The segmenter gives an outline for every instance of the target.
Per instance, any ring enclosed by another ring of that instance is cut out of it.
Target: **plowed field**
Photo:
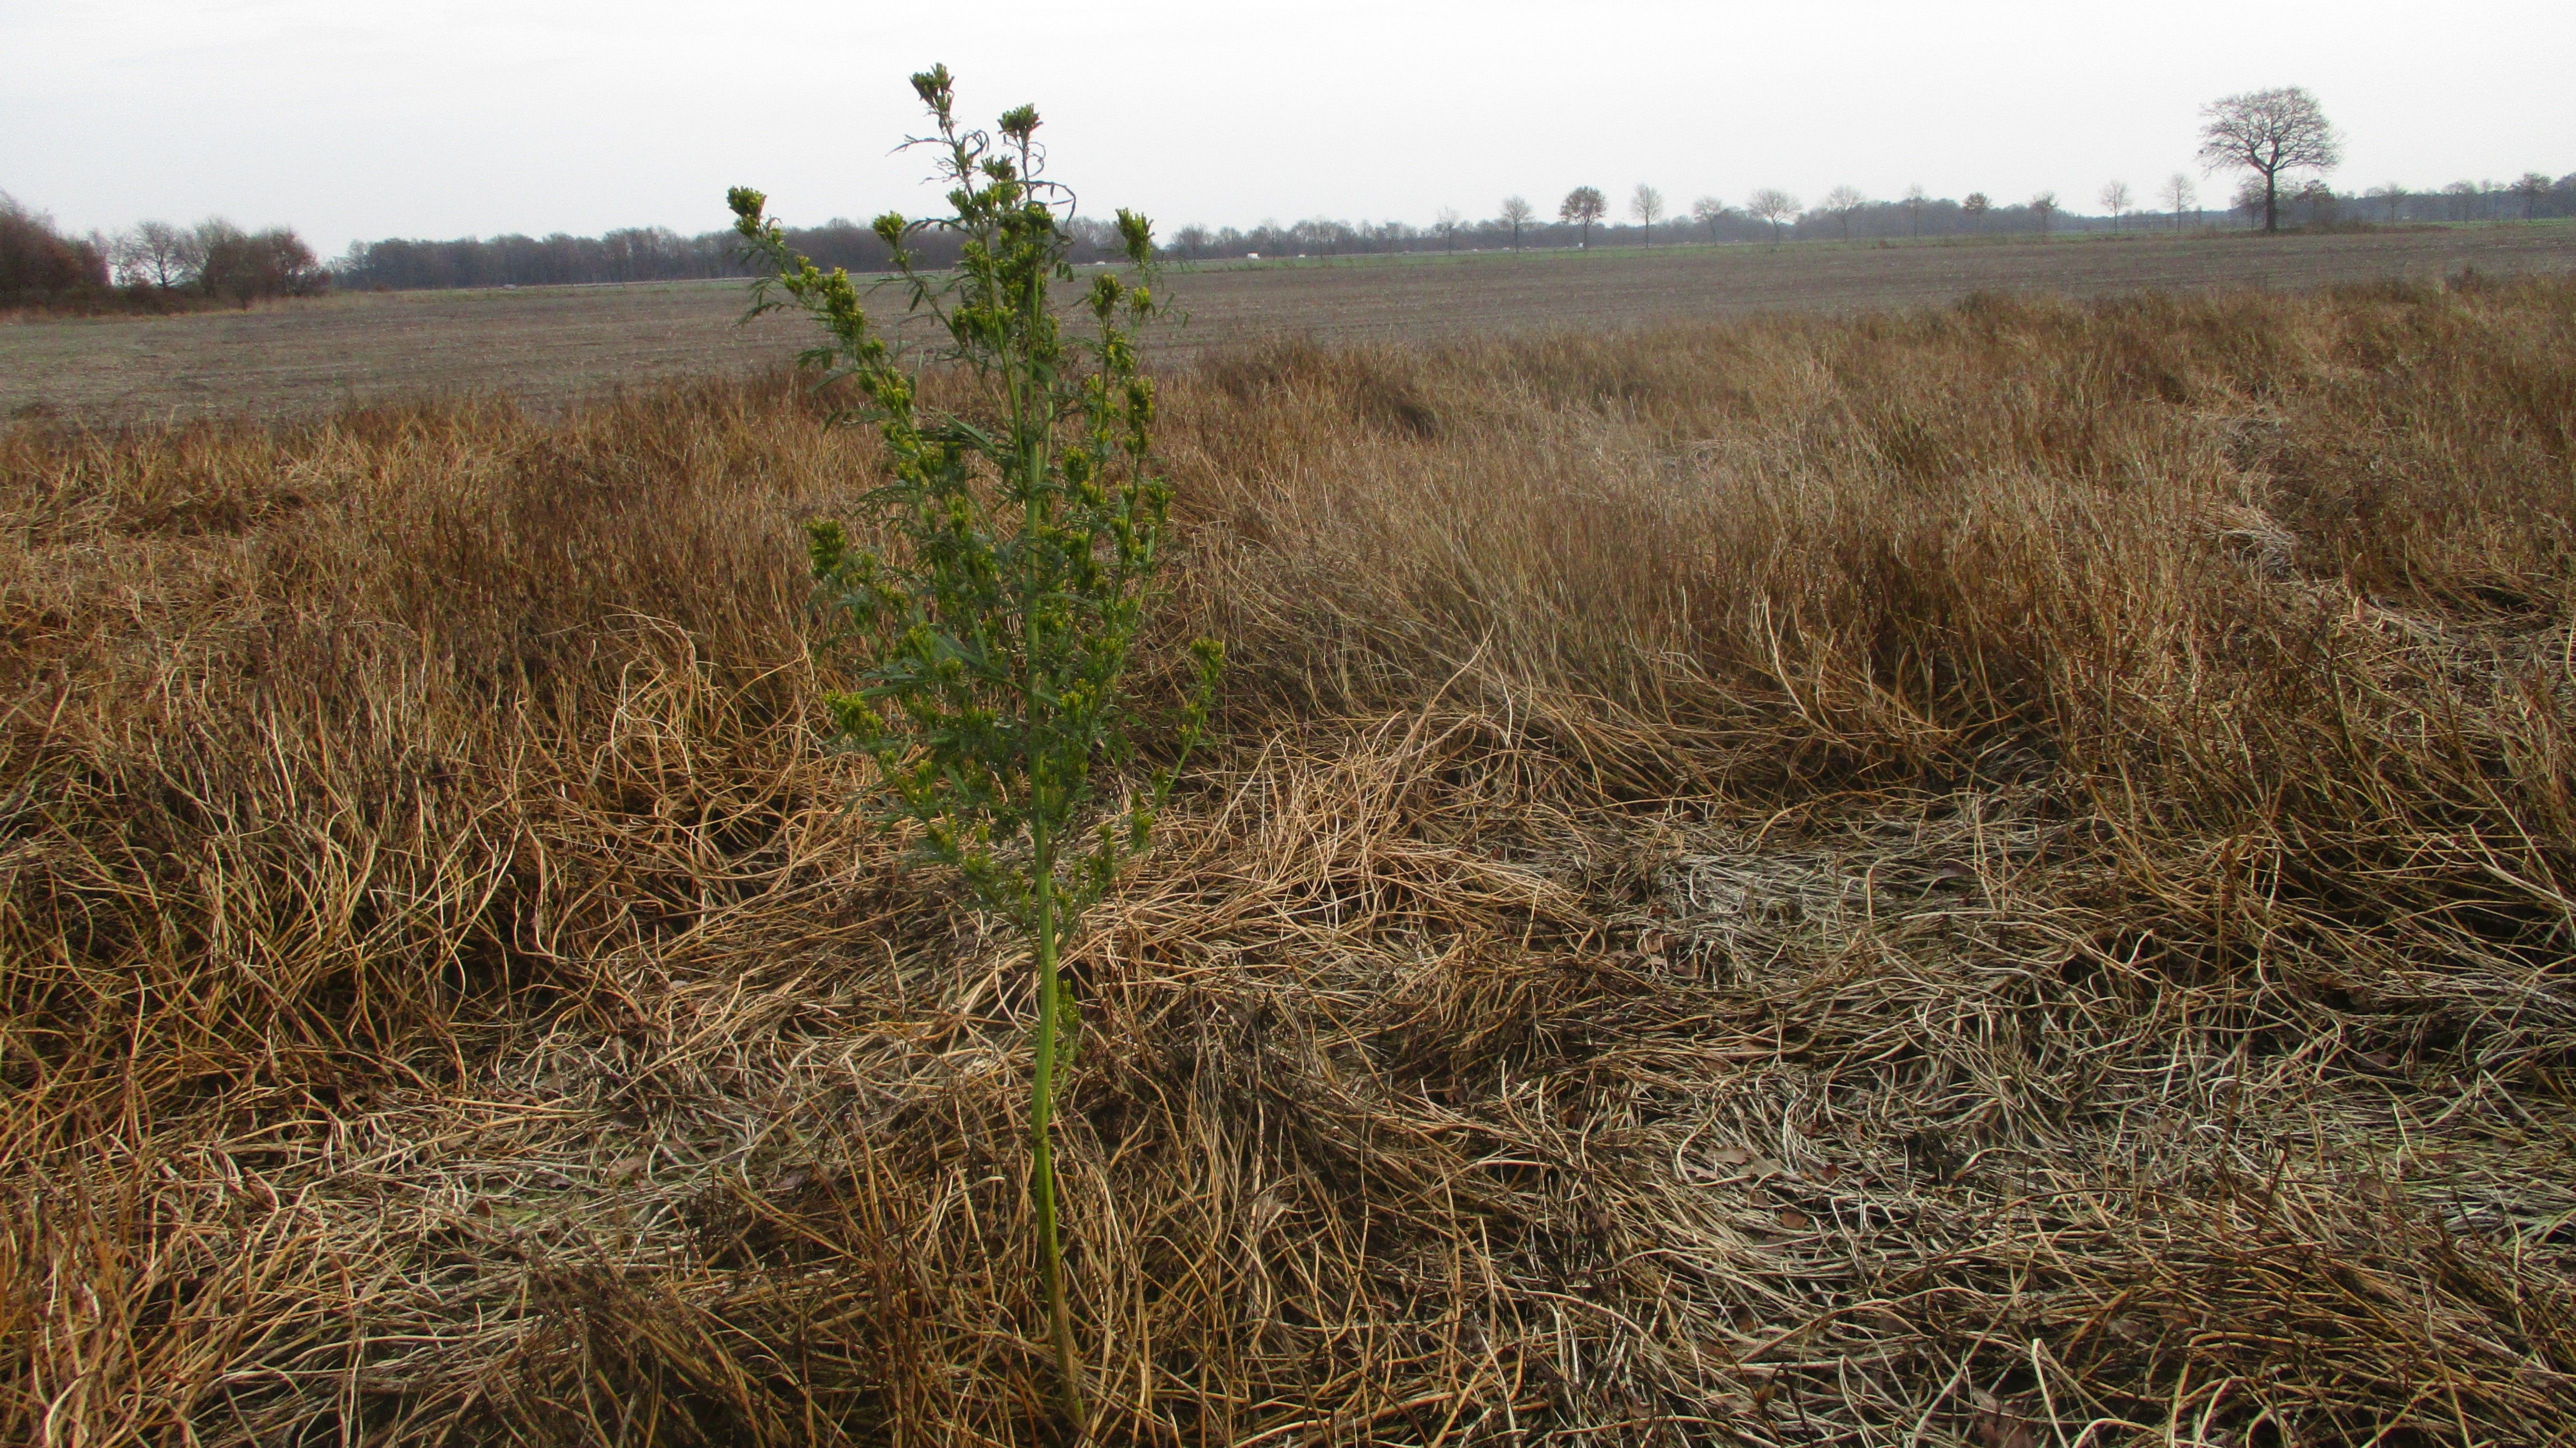
[[[1175,268],[1169,283],[1192,320],[1160,345],[1178,355],[1263,336],[1308,335],[1325,342],[1441,340],[1551,328],[1619,328],[1783,310],[1838,311],[1945,303],[1976,290],[2050,291],[2087,296],[2144,289],[2289,288],[2396,277],[2576,270],[2576,227],[2545,223],[2507,228],[2313,236],[2155,236],[1889,245],[1686,246],[1640,252],[1427,255]],[[249,312],[134,320],[63,320],[0,325],[0,416],[42,412],[89,421],[320,411],[359,401],[454,392],[503,392],[549,405],[636,381],[754,369],[787,356],[805,333],[783,318],[742,329],[743,285],[729,281],[352,295]]]

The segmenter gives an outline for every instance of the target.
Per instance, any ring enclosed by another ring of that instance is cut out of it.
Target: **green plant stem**
[[[1072,1332],[1059,1245],[1051,1132],[1054,1084],[1061,1010],[1051,839],[1042,825],[1034,831],[1034,886],[1037,926],[1035,940],[1038,966],[1039,1014],[1031,1108],[1031,1145],[1041,1279],[1048,1301],[1050,1328],[1059,1368],[1061,1406],[1069,1424],[1080,1434],[1085,1425],[1081,1384],[1082,1368]]]
[[[805,356],[857,381],[890,452],[888,484],[870,496],[909,545],[882,553],[854,543],[839,524],[820,520],[808,530],[816,571],[869,656],[860,690],[830,696],[835,735],[874,757],[887,816],[924,824],[919,856],[957,869],[970,890],[1032,941],[1038,972],[1038,1015],[1029,1122],[1034,1231],[1068,1430],[1089,1436],[1062,1254],[1052,1138],[1056,1088],[1080,1048],[1080,1016],[1063,983],[1057,952],[1081,915],[1147,840],[1172,776],[1163,769],[1093,834],[1083,822],[1105,811],[1091,784],[1095,763],[1131,761],[1118,687],[1151,587],[1171,490],[1147,469],[1152,387],[1137,371],[1129,326],[1153,317],[1151,224],[1121,210],[1117,230],[1138,281],[1096,275],[1085,305],[1100,327],[1097,341],[1064,337],[1051,303],[1050,283],[1071,279],[1071,192],[1038,179],[1034,107],[1003,113],[1001,139],[955,125],[949,72],[937,66],[912,78],[938,125],[955,217],[913,222],[890,212],[875,223],[911,293],[909,312],[936,320],[951,341],[938,355],[970,370],[1003,428],[957,415],[920,416],[918,376],[870,325],[854,284],[793,251],[756,189],[734,187],[727,196],[749,250],[774,269],[756,285],[755,312],[793,304],[816,314],[832,340]],[[918,269],[903,240],[927,226],[964,233],[956,274],[944,280]],[[1222,652],[1206,639],[1193,645],[1203,684],[1178,729],[1181,758],[1202,727]],[[1066,850],[1069,879],[1057,879],[1057,852]]]

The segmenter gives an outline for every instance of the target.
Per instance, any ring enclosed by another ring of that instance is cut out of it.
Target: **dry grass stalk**
[[[2576,284],[2527,283],[2086,304],[1984,300],[1936,313],[1383,352],[1274,348],[1168,379],[1173,460],[1193,545],[1175,632],[1217,632],[1238,662],[1227,751],[1167,820],[1169,848],[1096,917],[1073,958],[1096,1025],[1071,1085],[1064,1171],[1085,1234],[1073,1264],[1111,1436],[1149,1442],[2546,1442],[2576,1418],[2571,769]],[[1048,1378],[1014,1138],[1026,974],[844,810],[853,765],[816,750],[798,520],[846,503],[864,447],[780,383],[638,392],[548,424],[474,403],[94,437],[24,425],[0,441],[0,878],[0,1438],[38,1443],[1019,1441],[1044,1419]]]

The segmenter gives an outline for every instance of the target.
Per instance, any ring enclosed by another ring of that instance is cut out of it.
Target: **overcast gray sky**
[[[2341,187],[2576,172],[2576,5],[2564,0],[2296,3],[2208,0],[2129,6],[1989,0],[1789,4],[1400,0],[1251,3],[859,3],[749,7],[631,0],[439,0],[403,5],[305,0],[0,0],[0,188],[76,229],[222,214],[247,225],[294,224],[327,255],[355,238],[721,226],[728,184],[758,184],[791,223],[925,206],[922,159],[887,152],[918,119],[904,77],[934,60],[958,71],[965,109],[981,119],[1024,99],[1040,106],[1059,177],[1077,185],[1089,211],[1136,205],[1170,229],[1312,216],[1427,221],[1444,205],[1480,218],[1517,192],[1549,211],[1571,185],[1658,185],[1676,204],[1778,184],[1812,201],[1837,183],[1892,197],[1909,185],[2016,201],[2045,186],[2082,211],[2113,176],[2143,195],[2192,158],[2198,106],[2226,92],[2293,83],[2311,88],[2348,138]]]

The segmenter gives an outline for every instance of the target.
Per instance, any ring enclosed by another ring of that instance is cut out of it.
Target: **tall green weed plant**
[[[1038,1006],[1028,1124],[1037,1259],[1067,1422],[1081,1429],[1083,1373],[1068,1306],[1052,1135],[1058,1091],[1080,1036],[1080,1012],[1063,979],[1061,952],[1079,920],[1143,848],[1180,762],[1201,733],[1221,660],[1212,641],[1196,644],[1197,683],[1172,721],[1162,768],[1139,772],[1125,677],[1166,551],[1169,486],[1152,468],[1153,386],[1139,370],[1135,330],[1158,315],[1151,230],[1145,218],[1121,209],[1116,227],[1132,277],[1107,268],[1092,276],[1072,328],[1058,313],[1056,287],[1074,281],[1073,193],[1044,177],[1034,107],[1008,110],[992,133],[957,123],[951,75],[943,65],[911,77],[936,131],[907,143],[933,151],[951,214],[921,220],[888,212],[872,225],[894,254],[892,287],[931,340],[911,344],[869,315],[857,283],[790,250],[760,191],[736,187],[728,197],[748,252],[762,265],[752,312],[800,308],[820,321],[826,338],[803,359],[856,386],[886,446],[888,479],[866,496],[876,526],[859,536],[832,520],[810,526],[810,554],[860,686],[828,700],[837,739],[875,761],[874,806],[889,823],[918,828],[920,859],[954,869],[976,901],[1022,935],[1034,956]],[[946,367],[972,383],[968,404],[932,413],[921,402],[924,367]],[[910,242],[934,228],[961,242],[957,267],[942,273],[917,269]]]

